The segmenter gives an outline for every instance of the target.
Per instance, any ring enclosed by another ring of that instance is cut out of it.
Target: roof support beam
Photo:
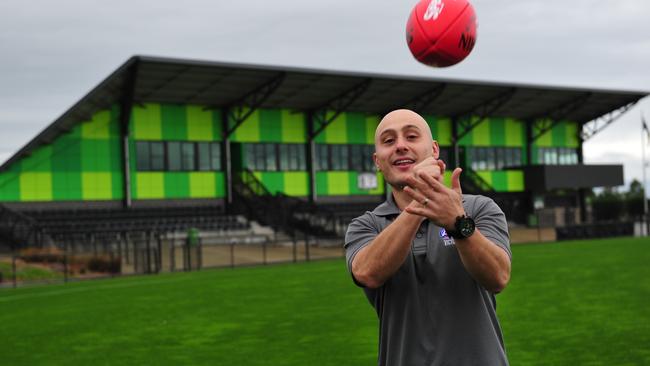
[[[265,102],[282,83],[286,77],[286,72],[281,72],[248,92],[241,97],[223,107],[227,112],[226,114],[228,125],[230,120],[235,123],[231,126],[225,131],[225,137],[229,137],[237,128]]]
[[[452,118],[453,121],[458,121],[460,129],[456,138],[453,142],[454,143],[459,140],[470,132],[481,123],[511,99],[517,90],[518,89],[513,87],[491,99],[472,108],[468,111]],[[479,118],[473,119],[472,117],[477,114]]]
[[[531,121],[533,133],[529,141],[531,144],[552,129],[571,113],[583,106],[592,95],[592,92],[587,92],[555,108],[547,114],[525,118],[525,120]]]
[[[584,124],[579,136],[584,142],[598,133],[625,114],[628,110],[635,106],[638,101],[637,100],[604,115]]]
[[[312,109],[311,113],[313,117],[314,129],[310,134],[309,139],[312,140],[317,136],[365,92],[371,83],[371,79],[367,78],[360,83],[347,90],[335,97],[331,99],[322,106]]]

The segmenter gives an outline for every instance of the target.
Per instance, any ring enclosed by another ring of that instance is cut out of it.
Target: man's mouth
[[[406,166],[415,163],[415,160],[411,159],[406,159],[399,159],[393,162],[393,165],[398,166]]]

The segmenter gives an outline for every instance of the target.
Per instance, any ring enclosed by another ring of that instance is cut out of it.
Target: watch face
[[[474,222],[471,218],[467,217],[464,217],[459,220],[458,225],[458,229],[457,229],[461,236],[465,238],[471,236],[475,230],[475,226]]]

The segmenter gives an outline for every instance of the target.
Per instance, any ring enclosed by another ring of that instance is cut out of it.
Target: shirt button
[[[423,235],[423,233],[421,232],[417,232],[416,237],[417,238],[421,238]]]

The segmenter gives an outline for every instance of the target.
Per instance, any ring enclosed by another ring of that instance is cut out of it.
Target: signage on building
[[[377,178],[376,174],[367,172],[368,173],[360,173],[358,176],[358,188],[364,190],[369,190],[376,189],[378,185]]]

